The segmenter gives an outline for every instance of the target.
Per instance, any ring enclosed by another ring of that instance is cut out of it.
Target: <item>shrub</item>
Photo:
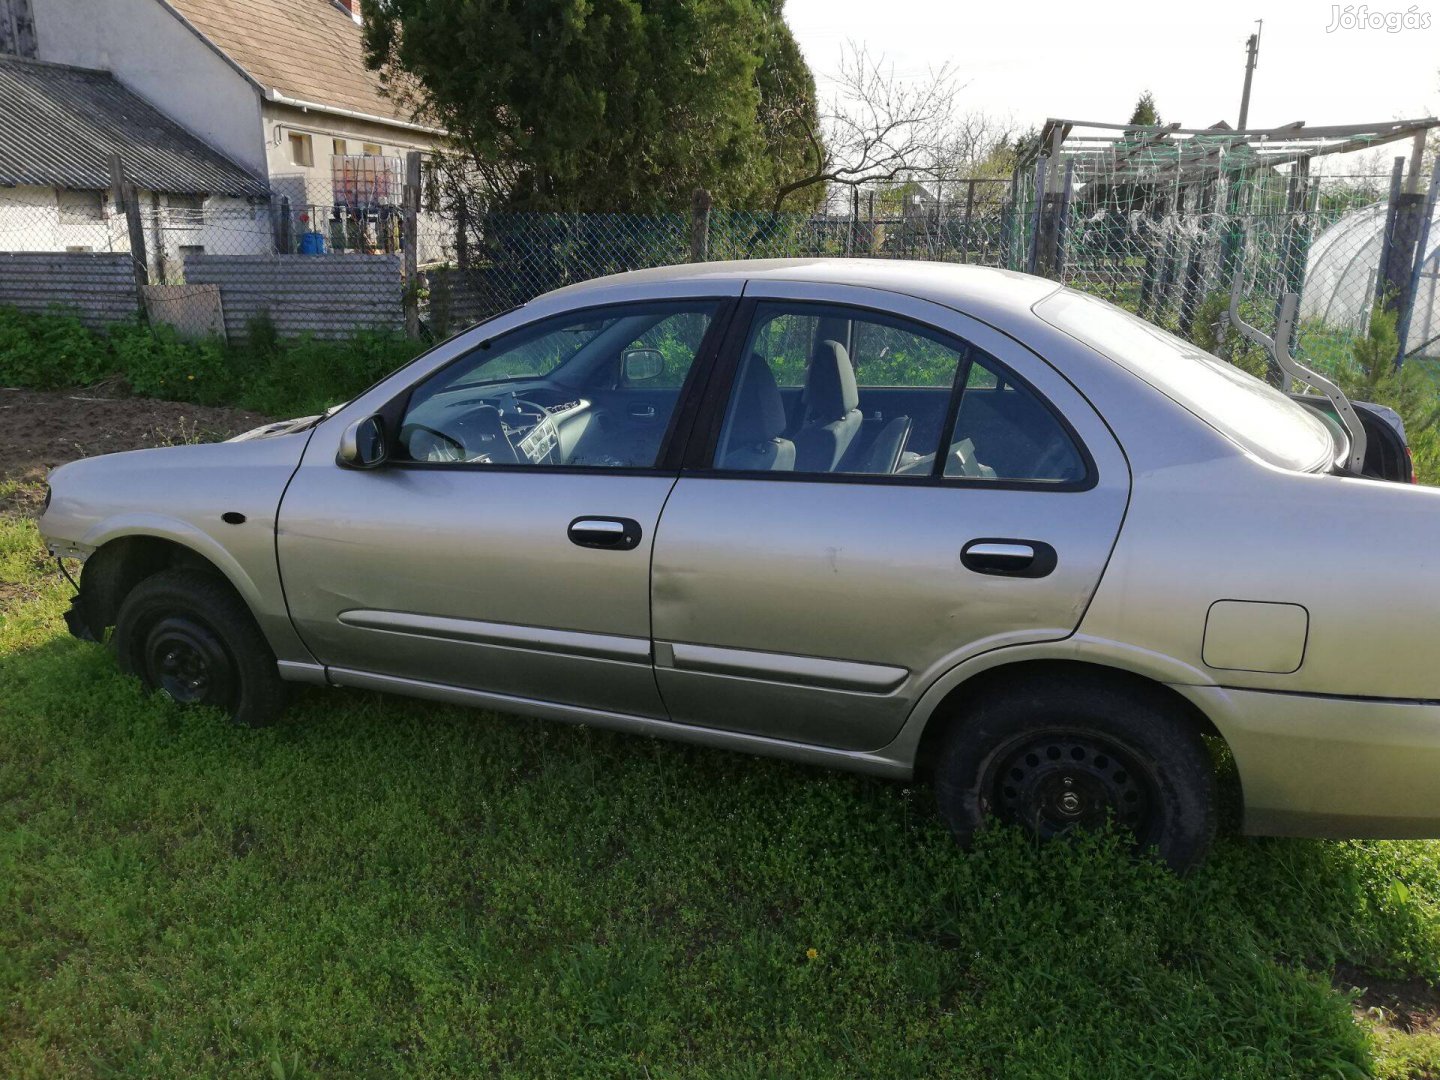
[[[75,316],[59,311],[37,314],[0,307],[0,384],[45,390],[87,385],[112,375],[121,375],[135,394],[212,405],[235,405],[278,416],[315,412],[348,399],[418,354],[423,345],[392,333],[364,331],[344,340],[280,339],[268,319],[255,320],[245,343],[229,345],[217,339],[186,340],[168,326],[147,326],[137,321],[115,324],[104,334],[87,329]]]
[[[1440,437],[1435,429],[1440,417],[1440,400],[1434,379],[1421,363],[1413,361],[1397,369],[1395,362],[1399,349],[1396,314],[1378,303],[1372,312],[1366,334],[1353,342],[1350,360],[1336,371],[1337,382],[1348,397],[1387,406],[1395,410],[1404,420],[1418,477],[1425,482],[1440,480]]]
[[[234,399],[238,382],[227,363],[226,350],[217,339],[190,341],[180,338],[171,326],[145,327],[131,324],[113,328],[109,335],[117,370],[123,373],[133,392],[140,395],[207,404],[220,404]]]
[[[115,369],[113,357],[102,336],[90,331],[71,313],[55,308],[43,313],[24,312],[13,308],[0,308],[0,384],[38,389],[54,389],[91,384],[113,373]]]
[[[240,402],[250,408],[273,415],[312,414],[348,399],[416,356],[424,346],[395,334],[363,330],[342,342],[305,337],[276,346],[272,352],[255,356],[260,365],[240,395]]]
[[[1196,310],[1191,336],[1195,344],[1206,351],[1224,359],[1255,377],[1265,380],[1269,376],[1271,361],[1264,349],[1249,342],[1228,321],[1229,292],[1216,290],[1207,295]],[[1265,314],[1260,301],[1246,298],[1241,301],[1241,317],[1251,325],[1264,325],[1273,319],[1273,312]]]

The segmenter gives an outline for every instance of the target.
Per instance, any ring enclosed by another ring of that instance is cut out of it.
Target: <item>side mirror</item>
[[[627,385],[631,385],[650,381],[660,376],[665,371],[665,358],[659,350],[650,348],[627,349],[621,356],[621,373],[623,382]]]
[[[388,449],[382,418],[376,414],[351,424],[343,433],[336,459],[337,463],[344,467],[359,469],[372,469],[384,463],[388,456]]]

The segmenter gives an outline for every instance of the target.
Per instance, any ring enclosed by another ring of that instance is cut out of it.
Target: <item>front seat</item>
[[[834,471],[862,425],[862,414],[858,408],[859,398],[854,371],[845,348],[836,341],[826,340],[818,345],[811,361],[804,392],[802,422],[794,438],[797,471],[826,473]]]
[[[752,354],[744,370],[731,419],[720,468],[750,471],[789,471],[795,469],[796,445],[782,436],[786,426],[784,403],[770,367],[759,354]]]

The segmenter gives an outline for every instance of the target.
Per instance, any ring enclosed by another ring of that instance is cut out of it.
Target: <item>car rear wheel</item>
[[[283,711],[288,697],[286,684],[279,678],[276,660],[248,609],[227,583],[214,574],[188,569],[169,569],[143,579],[128,594],[117,615],[113,642],[121,669],[140,678],[148,688],[162,692],[180,704],[199,704],[223,709],[236,724],[254,727],[269,723]]]
[[[1202,860],[1214,833],[1214,778],[1209,754],[1195,727],[1157,694],[1096,681],[1044,678],[984,698],[957,719],[941,747],[934,777],[940,811],[961,846],[968,846],[976,833],[993,822],[1018,827],[1041,840],[1109,826],[1126,830],[1138,851],[1152,850],[1178,872],[1185,872]]]

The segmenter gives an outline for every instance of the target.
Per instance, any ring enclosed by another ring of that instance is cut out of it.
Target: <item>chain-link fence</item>
[[[1273,331],[1285,293],[1301,296],[1295,346],[1305,360],[1331,371],[1345,364],[1378,309],[1398,324],[1395,358],[1440,360],[1436,331],[1440,326],[1440,209],[1423,192],[1402,192],[1398,174],[1308,176],[1301,170],[1265,169],[1237,175],[1218,171],[1210,178],[1183,184],[1093,177],[1046,194],[1044,177],[1017,176],[1013,247],[1024,255],[1010,266],[1053,277],[1074,288],[1094,293],[1207,347],[1224,352],[1233,339],[1226,317],[1234,275],[1239,274],[1242,318],[1268,333]]]
[[[935,260],[1038,272],[1106,298],[1212,348],[1220,341],[1232,274],[1240,268],[1246,318],[1269,331],[1285,291],[1301,293],[1299,348],[1317,363],[1338,363],[1396,281],[1398,217],[1393,179],[1381,176],[1307,177],[1301,169],[1268,169],[1180,184],[1100,177],[1047,185],[1044,173],[1020,170],[1012,178],[878,185],[828,198],[825,213],[773,213],[698,206],[693,213],[647,215],[478,213],[409,189],[402,159],[336,160],[329,190],[298,190],[264,201],[141,192],[117,199],[112,193],[15,188],[0,193],[0,305],[73,308],[91,324],[139,316],[189,335],[244,339],[260,321],[282,336],[345,337],[364,329],[437,338],[557,287],[611,273],[698,260],[833,256]],[[1426,237],[1410,237],[1405,268],[1407,356],[1440,356],[1439,220]]]
[[[269,322],[282,336],[346,337],[363,328],[401,333],[405,327],[403,261],[395,214],[384,208],[354,212],[232,199],[140,192],[133,206],[118,206],[108,192],[58,192],[48,189],[12,189],[0,193],[0,304],[31,310],[70,308],[92,326],[126,316],[171,326],[184,335],[243,339],[257,321]]]

